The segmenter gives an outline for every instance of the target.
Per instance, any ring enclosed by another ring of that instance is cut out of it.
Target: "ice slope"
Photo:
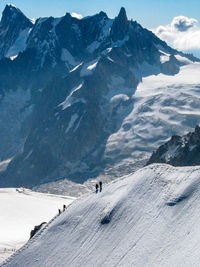
[[[200,186],[200,167],[192,167],[176,168],[162,164],[156,164],[145,167],[133,174],[117,180],[104,187],[101,193],[94,193],[86,195],[75,201],[68,207],[66,211],[52,221],[45,230],[37,235],[2,266],[36,266],[74,266],[140,266],[199,266],[200,258]]]
[[[33,226],[38,225],[44,222],[48,222],[54,216],[58,213],[58,208],[62,208],[63,204],[68,205],[75,199],[71,197],[59,196],[48,194],[37,193],[27,189],[5,188],[0,190],[0,254],[0,262],[3,260],[14,251],[22,246],[28,240],[30,236],[30,231],[35,227]]]

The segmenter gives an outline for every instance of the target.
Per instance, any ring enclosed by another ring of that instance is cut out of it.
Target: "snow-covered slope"
[[[33,226],[38,225],[44,222],[48,222],[54,216],[58,213],[58,208],[62,209],[63,204],[68,205],[75,199],[71,197],[59,196],[49,194],[45,194],[37,193],[27,189],[19,188],[6,188],[4,189],[0,189],[0,251],[0,262],[3,260],[14,251],[20,248],[30,237],[30,231],[35,227]]]
[[[112,266],[199,266],[200,252],[199,246],[200,238],[200,217],[199,213],[200,207],[200,167],[193,167],[175,168],[168,165],[155,164],[144,168],[133,174],[115,181],[104,187],[102,192],[89,194],[73,202],[67,210],[50,223],[42,233],[37,235],[9,260],[2,266],[44,266]]]

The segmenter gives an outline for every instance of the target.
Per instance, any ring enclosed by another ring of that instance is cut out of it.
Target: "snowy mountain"
[[[71,197],[53,195],[49,194],[43,194],[34,192],[28,189],[22,188],[5,188],[0,190],[0,203],[1,201],[0,212],[1,216],[0,223],[0,261],[1,263],[4,259],[24,245],[29,239],[31,230],[33,229],[35,225],[39,225],[43,222],[47,222],[52,219],[52,217],[58,214],[58,208],[62,209],[64,203],[67,206],[75,199]]]
[[[0,121],[0,138],[2,145],[0,152],[1,161],[11,159],[6,170],[0,175],[0,186],[31,186],[49,182],[57,179],[66,178],[74,182],[82,183],[90,178],[95,178],[111,167],[115,176],[132,172],[136,161],[145,158],[160,144],[173,134],[188,131],[200,122],[197,109],[199,105],[199,76],[190,73],[199,73],[200,65],[199,60],[190,55],[186,55],[173,49],[135,21],[128,20],[125,9],[122,7],[116,19],[111,19],[103,12],[82,19],[72,16],[68,13],[60,18],[38,18],[33,25],[29,20],[28,24],[20,28],[18,37],[23,29],[28,29],[23,48],[14,58],[9,58],[6,53],[0,61],[0,110],[2,115]],[[22,14],[18,9],[12,6],[6,6],[2,19],[1,25],[9,24],[10,12]],[[2,47],[11,47],[10,43],[5,38]],[[6,26],[1,26],[2,30],[0,34],[4,34]],[[185,105],[188,94],[191,100]],[[184,103],[184,113],[181,111]]]
[[[167,142],[163,145],[158,148],[152,155],[147,164],[156,163],[166,163],[170,164],[174,166],[191,166],[200,165],[200,127],[196,125],[195,131],[181,137],[182,136],[172,136],[172,138]]]
[[[59,216],[49,223],[45,230],[39,233],[2,266],[72,266],[140,266],[198,266],[200,258],[199,248],[200,236],[200,219],[199,215],[200,203],[200,167],[189,167],[175,168],[168,165],[155,164],[144,168],[131,175],[117,180],[104,187],[101,193],[91,193],[75,201]]]

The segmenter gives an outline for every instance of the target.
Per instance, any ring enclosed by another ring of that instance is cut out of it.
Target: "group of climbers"
[[[66,207],[65,203],[63,206],[63,213],[65,211]],[[58,209],[58,214],[60,215],[62,213],[61,209]]]
[[[98,182],[95,186],[96,190],[96,193],[98,193],[98,188],[100,193],[102,190],[102,182],[100,181],[98,185]]]
[[[96,191],[97,194],[99,192],[97,191],[102,192],[102,181],[100,181],[98,185],[98,183],[95,185]],[[63,206],[63,213],[65,211],[66,207],[65,203]],[[60,215],[62,213],[61,209],[58,209],[58,214]]]

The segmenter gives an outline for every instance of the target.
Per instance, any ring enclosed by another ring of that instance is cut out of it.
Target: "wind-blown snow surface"
[[[114,148],[118,154],[125,155],[125,159],[122,163],[125,167],[126,156],[128,152],[135,158],[147,155],[164,143],[173,135],[183,135],[190,131],[193,131],[194,127],[199,124],[200,112],[200,63],[193,63],[181,67],[179,73],[175,75],[166,75],[162,74],[149,76],[149,70],[152,71],[152,67],[144,64],[140,71],[146,75],[139,84],[135,93],[132,97],[134,104],[133,110],[124,120],[119,130],[110,136],[108,140],[105,153],[109,156],[113,154],[115,157]],[[185,61],[182,56],[182,61]]]
[[[119,179],[104,187],[102,192],[89,194],[73,202],[66,211],[52,221],[42,233],[37,235],[22,249],[2,266],[74,266],[163,266],[198,266],[200,259],[200,250],[199,246],[200,240],[200,167],[192,167],[176,168],[162,164],[154,164],[146,167],[129,176]]]
[[[68,205],[75,199],[71,197],[58,196],[49,194],[43,194],[34,192],[30,190],[26,189],[5,188],[0,190],[0,232],[0,262],[3,260],[14,251],[22,246],[30,237],[30,231],[35,227],[33,226],[38,225],[43,222],[47,222],[54,216],[58,213],[58,208],[62,209],[63,204]]]

